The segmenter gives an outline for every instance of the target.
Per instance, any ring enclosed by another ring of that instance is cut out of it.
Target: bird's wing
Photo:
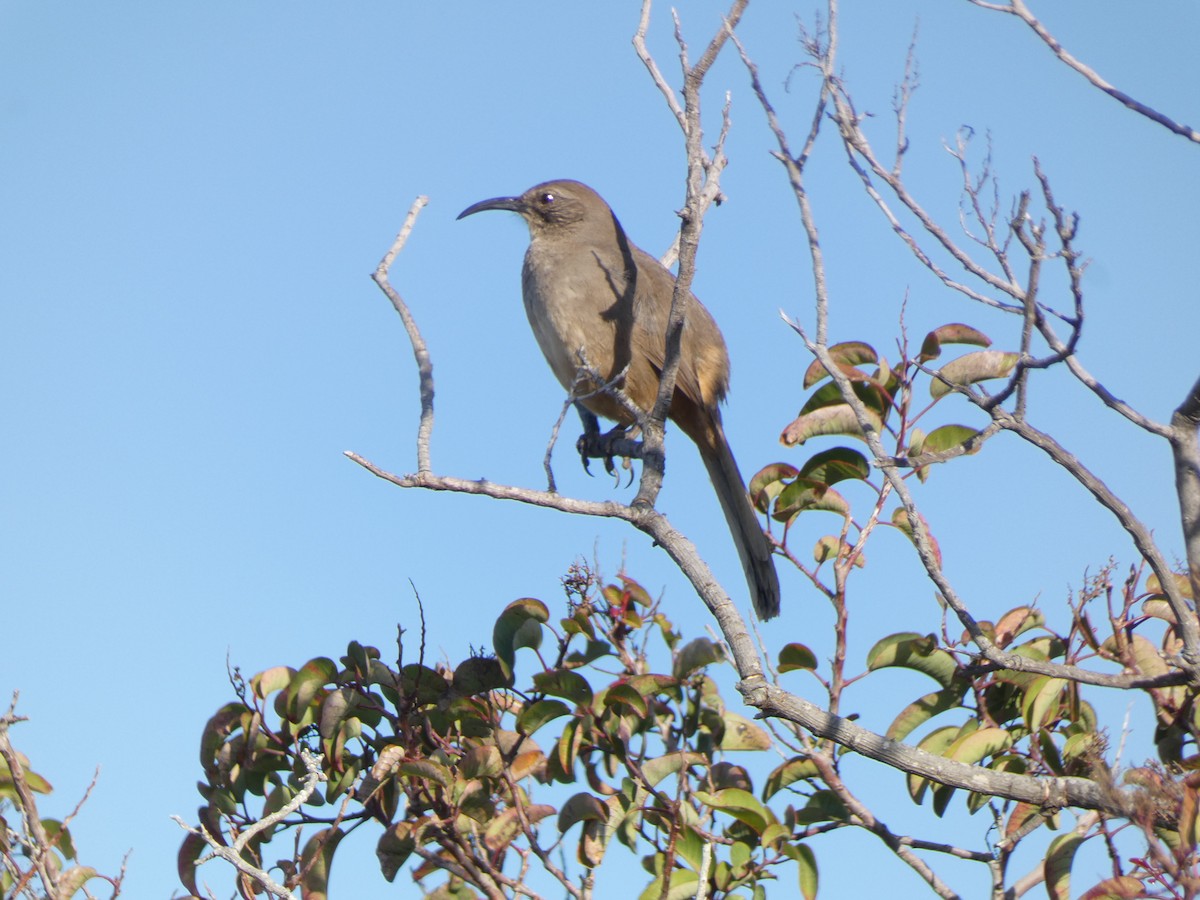
[[[727,394],[729,380],[729,361],[724,342],[710,313],[693,294],[685,325],[676,387],[695,403],[714,410]],[[675,277],[652,256],[635,247],[634,254],[639,273],[635,300],[635,325],[633,341],[656,371],[660,372],[665,364],[665,339]],[[703,332],[710,340],[696,340],[697,332]],[[707,358],[699,359],[701,352]]]

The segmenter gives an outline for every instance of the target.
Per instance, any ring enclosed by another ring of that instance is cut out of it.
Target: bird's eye
[[[540,199],[543,204],[549,204],[553,203],[555,199],[555,194],[548,192],[542,195]]]

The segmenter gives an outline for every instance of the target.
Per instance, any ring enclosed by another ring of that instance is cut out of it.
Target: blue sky
[[[385,647],[416,616],[409,581],[422,593],[434,652],[456,659],[489,641],[494,615],[517,596],[559,601],[558,576],[580,555],[612,574],[624,563],[695,634],[708,623],[684,581],[640,535],[618,526],[473,498],[400,492],[342,457],[351,449],[394,471],[411,471],[417,410],[414,365],[398,319],[368,278],[418,193],[432,198],[394,272],[432,350],[438,394],[433,459],[438,472],[541,487],[541,456],[562,397],[529,332],[518,297],[525,228],[513,215],[453,220],[467,204],[561,176],[587,181],[609,200],[634,241],[656,254],[670,243],[683,197],[683,149],[676,125],[630,46],[636,4],[126,3],[0,5],[0,466],[0,596],[5,615],[0,694],[22,690],[17,743],[57,788],[46,812],[69,810],[98,764],[101,782],[75,830],[87,863],[111,871],[132,847],[126,897],[162,896],[174,888],[175,814],[194,815],[199,729],[229,694],[225,656],[247,672],[339,653],[350,638]],[[916,22],[922,85],[910,113],[909,179],[928,206],[953,224],[959,173],[942,146],[963,124],[990,135],[1004,196],[1033,184],[1030,156],[1039,156],[1062,204],[1081,211],[1090,315],[1083,360],[1116,393],[1163,420],[1196,376],[1197,150],[1086,87],[1017,22],[953,0],[847,4],[842,23],[843,72],[882,147],[891,137],[890,99]],[[812,322],[811,286],[796,208],[742,66],[729,54],[712,71],[705,100],[710,143],[725,90],[734,94],[725,204],[707,218],[695,289],[724,329],[734,366],[726,426],[745,475],[772,461],[804,458],[775,441],[802,401],[803,348],[777,312]],[[958,589],[983,618],[1036,598],[1053,611],[1086,567],[1133,559],[1127,541],[1072,483],[1035,454],[1002,437],[982,455],[942,469],[919,493]],[[960,319],[1011,345],[1013,323],[947,295],[905,253],[847,174],[839,147],[825,136],[810,176],[830,274],[833,338],[870,340],[889,355],[905,293],[911,333]],[[1200,121],[1199,8],[1176,0],[1138,17],[1126,3],[1065,0],[1038,10],[1067,47],[1124,89],[1183,121]],[[1033,399],[1034,422],[1053,430],[1132,503],[1172,555],[1181,552],[1167,448],[1140,436],[1061,376],[1049,375]],[[852,601],[857,659],[884,633],[938,628],[939,612],[907,549],[882,537]],[[811,21],[813,6],[753,3],[739,32],[796,143],[809,124],[816,83],[803,69],[794,15]],[[737,559],[694,451],[676,440],[661,505],[735,591],[742,587]],[[797,576],[782,571],[784,614],[763,631],[774,647],[793,639],[826,648],[831,614]],[[830,897],[862,886],[847,857],[874,849],[847,837],[816,847]],[[874,769],[869,777],[897,829],[938,830],[902,799],[900,779]],[[629,497],[559,453],[559,489],[590,498]],[[876,728],[926,687],[914,680],[885,697],[851,696]],[[364,875],[334,864],[334,892],[382,894],[363,840]],[[668,77],[678,80],[667,7],[655,10],[650,43]],[[720,5],[704,1],[680,10],[694,49],[715,30]],[[897,890],[924,895],[915,878],[897,867]],[[983,874],[950,869],[968,895]]]

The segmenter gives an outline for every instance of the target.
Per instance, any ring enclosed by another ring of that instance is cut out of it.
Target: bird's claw
[[[585,431],[576,442],[576,448],[580,455],[584,469],[590,476],[589,459],[598,458],[602,460],[607,474],[618,478],[614,461],[616,455],[613,451],[614,443],[625,439],[627,433],[625,428],[618,426],[605,433]]]

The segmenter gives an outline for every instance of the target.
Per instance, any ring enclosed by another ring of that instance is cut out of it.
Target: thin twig
[[[1082,76],[1093,86],[1136,113],[1143,116],[1194,143],[1200,143],[1200,131],[1178,122],[1130,96],[1101,77],[1098,73],[1069,53],[1033,14],[1022,0],[1011,0],[1007,6],[982,0],[969,0],[973,5],[993,11],[1014,15],[1026,24],[1049,48],[1059,60]]]

